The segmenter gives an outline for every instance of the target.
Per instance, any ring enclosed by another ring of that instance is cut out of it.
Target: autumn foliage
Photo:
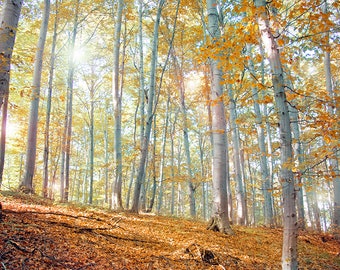
[[[232,226],[237,235],[229,236],[206,230],[206,224],[198,221],[192,221],[170,217],[149,215],[137,215],[126,212],[116,212],[99,209],[80,207],[73,205],[67,205],[55,204],[50,201],[33,196],[20,195],[2,192],[0,196],[3,207],[3,220],[0,224],[0,261],[1,269],[276,269],[280,268],[282,229],[255,228]],[[330,235],[303,231],[299,235],[299,264],[302,269],[340,269],[340,243]]]

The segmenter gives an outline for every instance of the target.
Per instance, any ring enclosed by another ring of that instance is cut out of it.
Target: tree
[[[264,224],[270,227],[274,225],[272,202],[272,196],[270,190],[272,187],[270,179],[269,172],[267,154],[265,142],[265,133],[263,125],[263,117],[261,111],[260,106],[258,102],[259,100],[258,89],[252,86],[252,95],[254,103],[255,121],[257,133],[258,142],[260,153],[260,168],[262,181],[262,185],[264,197]],[[251,60],[252,56],[251,50],[251,46],[248,45],[248,52],[250,56],[248,63],[251,74],[254,76],[255,72],[253,61]]]
[[[336,101],[336,95],[334,92],[332,79],[330,46],[329,39],[329,28],[325,35],[324,54],[324,69],[326,81],[326,89],[328,94],[331,99],[331,104],[327,105],[327,109],[330,115],[336,117],[340,115],[339,101]],[[339,162],[337,158],[340,155],[336,152],[339,152],[339,148],[334,151],[334,157],[330,159],[330,169],[333,173],[334,177],[333,182],[334,197],[333,220],[332,222],[336,233],[340,235],[340,180],[339,169]],[[327,1],[328,0],[324,0],[324,6],[323,11],[325,14],[328,12]],[[337,141],[339,143],[339,136]],[[339,125],[339,119],[337,123]]]
[[[154,24],[154,34],[152,46],[152,57],[150,62],[151,66],[150,71],[150,82],[148,94],[147,114],[146,119],[146,126],[145,133],[143,137],[140,161],[138,169],[137,177],[134,190],[133,203],[131,211],[137,213],[139,210],[140,195],[141,189],[145,175],[145,168],[148,151],[149,144],[152,125],[154,114],[154,103],[156,80],[156,69],[158,50],[158,42],[159,26],[161,15],[162,10],[165,0],[159,0],[157,10],[156,20]]]
[[[233,232],[230,226],[228,216],[227,184],[228,179],[226,177],[226,151],[227,153],[226,144],[226,123],[223,99],[223,94],[221,82],[222,72],[217,59],[210,59],[211,71],[211,99],[212,123],[213,159],[212,163],[213,169],[212,168],[213,186],[213,196],[212,217],[208,229],[217,230],[223,233],[232,234]],[[207,0],[208,30],[213,43],[215,43],[220,38],[219,19],[215,0]]]
[[[114,115],[115,120],[114,125],[114,140],[115,162],[115,177],[112,194],[112,207],[115,209],[123,209],[122,198],[122,145],[121,130],[122,96],[122,87],[123,86],[119,87],[120,70],[120,48],[121,40],[120,36],[121,34],[122,16],[124,5],[124,0],[119,0],[118,3],[117,14],[115,28],[114,55],[113,82],[113,93]]]
[[[229,84],[228,89],[229,102],[230,126],[232,135],[233,155],[234,167],[235,173],[236,189],[237,211],[237,216],[236,220],[238,225],[247,225],[247,211],[245,186],[242,177],[241,166],[240,151],[239,134],[236,122],[237,115],[236,110],[236,102],[233,96],[233,92]]]
[[[73,97],[74,83],[74,79],[75,65],[73,55],[75,47],[75,43],[77,35],[79,20],[78,22],[80,0],[76,0],[75,5],[75,12],[73,20],[73,27],[69,46],[70,52],[72,52],[69,56],[68,64],[67,85],[67,98],[65,112],[65,118],[63,135],[61,163],[61,174],[60,179],[61,183],[60,185],[61,201],[68,201],[69,191],[69,183],[71,148],[72,124]]]
[[[283,223],[284,229],[282,255],[282,269],[298,269],[297,254],[297,236],[298,230],[296,216],[296,204],[295,206],[296,193],[294,181],[294,176],[291,167],[291,163],[293,159],[292,138],[287,100],[285,90],[285,86],[282,67],[279,50],[269,25],[269,17],[267,9],[267,2],[264,0],[255,0],[255,6],[257,9],[257,17],[260,34],[266,51],[268,60],[270,64],[270,68],[272,75],[272,80],[274,91],[275,101],[279,124],[281,168],[280,173],[280,181],[282,185],[283,211]]]
[[[173,51],[172,57],[174,62],[174,68],[175,68],[174,72],[176,76],[178,82],[178,86],[180,99],[180,109],[182,114],[183,138],[185,151],[187,172],[189,180],[188,181],[189,194],[190,206],[190,216],[195,219],[196,215],[196,211],[195,192],[196,189],[192,181],[193,177],[190,149],[189,135],[188,122],[187,109],[185,97],[185,93],[184,76],[183,67],[180,63]]]
[[[50,62],[50,69],[48,83],[48,94],[46,108],[46,114],[45,127],[44,136],[45,134],[44,143],[44,164],[43,185],[42,192],[44,197],[46,198],[48,197],[49,169],[49,161],[50,141],[49,143],[50,137],[50,128],[51,108],[52,102],[53,80],[54,76],[55,64],[56,52],[55,54],[57,40],[58,20],[58,0],[56,0],[55,5],[55,17],[53,33],[53,38],[51,51]]]
[[[2,108],[1,136],[0,141],[0,189],[2,184],[5,156],[6,135],[7,117],[8,100],[9,92],[10,72],[10,68],[13,50],[15,41],[19,18],[21,11],[23,0],[6,0],[2,8],[2,11],[0,17],[0,109]]]
[[[33,193],[33,180],[35,168],[36,155],[37,139],[38,118],[41,80],[42,72],[43,56],[47,32],[49,19],[50,7],[50,0],[45,0],[44,3],[45,3],[42,22],[41,25],[38,44],[35,58],[33,80],[31,99],[31,105],[29,121],[27,144],[26,159],[25,168],[25,172],[21,186],[25,193]]]

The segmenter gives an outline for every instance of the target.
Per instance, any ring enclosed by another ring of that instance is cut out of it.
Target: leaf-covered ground
[[[278,229],[234,227],[235,235],[229,236],[206,230],[206,223],[175,218],[146,215],[139,215],[123,212],[115,212],[68,205],[60,205],[32,196],[17,195],[1,192],[0,198],[3,208],[3,218],[0,224],[0,269],[136,269],[280,269],[282,230]],[[330,235],[307,232],[301,232],[299,236],[299,262],[301,269],[340,269],[340,243]]]

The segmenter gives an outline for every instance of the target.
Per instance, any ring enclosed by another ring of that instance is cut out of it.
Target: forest
[[[340,2],[333,0],[253,0],[173,0],[37,0],[1,0],[0,31],[0,92],[1,126],[0,149],[0,190],[37,195],[51,201],[143,214],[152,214],[206,222],[208,229],[231,236],[239,234],[234,226],[276,228],[283,228],[281,269],[298,269],[297,239],[300,232],[308,230],[320,233],[329,233],[340,240],[340,177],[339,168],[340,150],[339,132]]]

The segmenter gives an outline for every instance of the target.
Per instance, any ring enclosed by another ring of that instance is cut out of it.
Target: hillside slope
[[[280,269],[282,230],[278,229],[234,227],[235,235],[229,236],[206,230],[205,223],[180,219],[147,215],[139,215],[123,212],[114,212],[67,205],[58,205],[34,196],[17,195],[1,192],[0,198],[3,208],[3,219],[0,225],[0,269],[136,269]],[[299,236],[299,264],[302,269],[340,269],[340,243],[327,234],[319,234],[308,232],[301,232]]]

